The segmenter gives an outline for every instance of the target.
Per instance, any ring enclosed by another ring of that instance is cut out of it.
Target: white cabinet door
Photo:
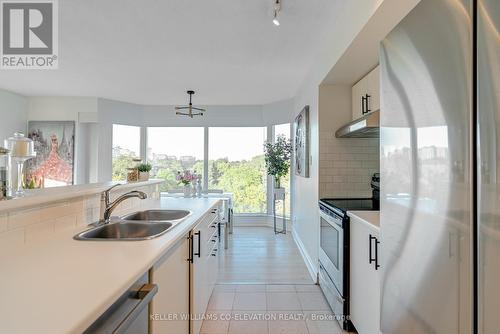
[[[151,271],[151,281],[158,286],[158,292],[153,300],[151,312],[152,316],[152,333],[157,334],[172,333],[189,334],[189,316],[189,264],[188,260],[189,256],[189,242],[187,234],[166,254],[155,265]]]
[[[370,72],[366,77],[366,88],[368,96],[368,108],[369,112],[376,111],[380,109],[380,69],[378,65],[377,67]]]
[[[350,230],[350,266],[350,311],[351,319],[359,334],[371,334],[380,333],[380,285],[379,270],[375,270],[375,263],[370,263],[370,246],[373,259],[375,256],[375,242],[374,238],[379,238],[377,231],[367,226],[366,223],[358,221],[356,218],[351,217]],[[370,240],[370,234],[373,238]]]
[[[365,115],[370,112],[376,111],[380,109],[380,73],[379,66],[378,66],[370,72],[352,87],[352,119],[355,120]]]
[[[359,118],[363,116],[363,97],[366,93],[366,87],[365,89],[366,84],[366,80],[362,79],[352,87],[352,119],[354,120]]]
[[[200,316],[206,312],[207,306],[217,279],[218,271],[218,267],[217,256],[212,256],[218,246],[218,237],[217,233],[219,220],[219,214],[217,209],[204,216],[196,227],[192,231],[192,243],[193,261],[191,267],[191,316],[192,314],[191,331],[192,334],[199,334],[203,320]]]

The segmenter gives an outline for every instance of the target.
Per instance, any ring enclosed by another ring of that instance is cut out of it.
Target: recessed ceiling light
[[[275,26],[280,26],[280,21],[279,23],[278,15],[281,9],[281,0],[276,0],[274,6],[274,13],[273,22]]]

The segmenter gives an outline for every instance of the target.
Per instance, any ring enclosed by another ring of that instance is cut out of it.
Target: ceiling
[[[281,26],[276,27],[272,24],[273,0],[151,0],[147,1],[127,0],[59,0],[59,70],[7,70],[0,73],[0,87],[28,96],[93,96],[149,105],[185,104],[187,100],[186,90],[195,89],[194,104],[244,105],[264,104],[293,97],[320,49],[326,29],[338,13],[340,0],[282,0]]]

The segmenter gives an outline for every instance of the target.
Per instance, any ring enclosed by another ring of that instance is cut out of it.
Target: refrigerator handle
[[[380,243],[380,242],[377,238],[373,238],[375,239],[375,270],[378,270],[380,268],[378,256],[378,247]]]

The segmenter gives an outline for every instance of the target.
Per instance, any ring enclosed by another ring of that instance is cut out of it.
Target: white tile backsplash
[[[320,197],[372,197],[370,184],[372,173],[379,172],[379,139],[364,139],[358,138],[340,139],[335,137],[335,131],[324,131],[320,133],[320,150],[319,154],[320,158],[319,165]]]
[[[28,208],[18,209],[0,215],[0,250],[6,249],[17,244],[27,243],[45,239],[57,232],[67,229],[72,229],[78,226],[84,227],[94,222],[98,221],[100,212],[100,194],[80,197],[71,200],[45,204]],[[159,188],[155,185],[146,185],[136,189],[148,193],[148,200],[131,199],[124,202],[115,210],[114,215],[122,215],[138,209],[144,205],[146,201],[160,199]],[[114,199],[131,189],[113,192],[112,199]]]

